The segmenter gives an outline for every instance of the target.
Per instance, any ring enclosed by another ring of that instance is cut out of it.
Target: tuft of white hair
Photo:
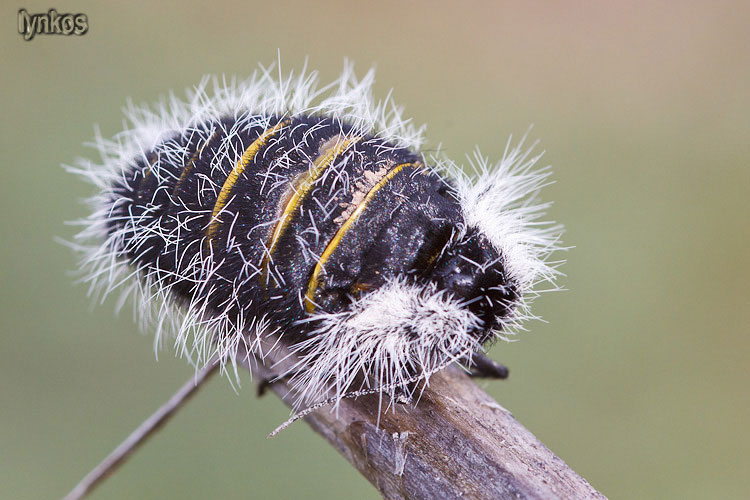
[[[83,227],[71,244],[79,253],[83,281],[90,285],[90,293],[102,300],[115,291],[121,291],[118,309],[131,297],[142,328],[155,331],[155,349],[171,339],[177,352],[199,368],[215,356],[235,370],[238,347],[263,358],[262,338],[275,335],[265,318],[229,317],[235,298],[231,297],[222,309],[209,311],[206,301],[198,298],[178,304],[162,274],[147,268],[134,269],[125,258],[125,231],[107,231],[115,203],[113,187],[147,153],[156,149],[172,158],[186,158],[189,153],[168,139],[181,134],[211,135],[205,125],[227,116],[243,119],[260,115],[306,115],[334,117],[351,124],[357,130],[418,152],[424,140],[424,127],[415,127],[389,97],[380,101],[373,97],[374,70],[369,70],[361,80],[355,76],[352,64],[346,63],[340,77],[328,85],[320,85],[317,72],[307,70],[282,76],[275,66],[262,67],[247,80],[207,76],[182,99],[171,94],[153,106],[127,105],[125,130],[106,140],[97,132],[92,146],[99,154],[98,162],[81,159],[66,169],[84,178],[96,187],[96,194],[87,200],[91,215],[75,223]],[[332,391],[341,398],[358,372],[364,370],[379,387],[392,389],[410,379],[415,371],[427,376],[447,363],[481,348],[469,334],[479,320],[444,292],[429,286],[416,286],[397,279],[355,301],[346,313],[315,315],[316,331],[297,350],[301,360],[292,381],[302,393],[300,404],[323,398]],[[478,153],[471,161],[469,174],[446,158],[435,158],[435,169],[456,179],[456,193],[468,225],[483,231],[502,253],[506,269],[527,295],[518,305],[518,314],[504,324],[507,329],[517,328],[529,316],[528,307],[536,282],[545,281],[554,284],[555,265],[548,262],[549,255],[558,248],[561,227],[539,222],[546,205],[535,202],[537,192],[548,180],[549,170],[534,170],[535,158],[519,146],[508,150],[498,165],[492,165]],[[188,270],[179,278],[191,281],[197,289],[208,289],[217,266],[210,255],[201,253],[187,266]],[[160,235],[171,245],[179,244],[179,233]],[[161,231],[158,222],[147,231]],[[163,175],[159,168],[153,168],[154,175]]]
[[[333,391],[337,400],[353,389],[358,375],[364,373],[369,375],[361,384],[371,384],[393,394],[397,388],[405,389],[415,375],[425,378],[455,360],[481,349],[481,345],[472,334],[483,322],[449,294],[432,284],[419,285],[396,279],[354,301],[348,310],[340,313],[315,313],[304,321],[315,322],[317,327],[306,340],[293,347],[300,357],[298,363],[289,370],[291,382],[299,395],[299,404],[323,399]],[[357,390],[368,388],[364,385]]]
[[[521,296],[514,304],[510,315],[499,322],[502,329],[494,332],[496,337],[504,338],[524,329],[524,324],[528,319],[540,319],[531,313],[530,308],[533,299],[543,292],[560,290],[556,282],[561,274],[559,268],[564,260],[550,260],[553,254],[566,249],[561,243],[564,226],[544,219],[551,202],[540,202],[540,190],[551,183],[551,168],[536,166],[543,153],[535,154],[536,142],[527,148],[525,135],[514,147],[509,137],[501,160],[493,163],[477,149],[468,159],[468,166],[460,166],[439,154],[431,157],[437,171],[446,173],[454,186],[454,195],[460,204],[466,225],[463,229],[475,228],[489,240],[500,254],[503,266],[512,282],[518,287]]]

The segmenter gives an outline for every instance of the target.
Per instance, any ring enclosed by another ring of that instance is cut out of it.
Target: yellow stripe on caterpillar
[[[262,133],[245,151],[241,157],[237,162],[225,181],[220,191],[214,206],[211,221],[206,231],[207,240],[210,244],[214,237],[218,228],[220,221],[218,215],[228,202],[232,189],[247,166],[254,158],[259,151],[267,142],[272,137],[280,131],[283,127],[289,123],[289,120],[282,120],[278,124]]]
[[[326,247],[315,267],[310,280],[309,280],[307,292],[305,297],[306,301],[305,307],[308,312],[313,312],[315,309],[314,296],[319,284],[320,275],[324,270],[325,264],[338,246],[346,233],[357,220],[380,189],[388,183],[398,173],[406,167],[417,165],[414,163],[405,163],[396,166],[371,188],[363,200],[340,227]]]
[[[272,255],[281,237],[291,222],[293,212],[301,205],[312,189],[315,182],[327,168],[333,164],[337,157],[343,153],[352,145],[359,141],[360,137],[344,138],[337,136],[331,140],[327,141],[320,149],[320,154],[314,162],[311,169],[299,178],[293,187],[293,191],[280,215],[279,219],[276,223],[267,244],[267,250],[261,266],[262,272],[261,280],[265,284],[268,278],[268,269]]]

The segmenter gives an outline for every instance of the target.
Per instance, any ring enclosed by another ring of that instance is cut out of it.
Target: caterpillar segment
[[[232,189],[247,166],[253,160],[255,156],[272,137],[279,132],[281,128],[288,124],[289,120],[282,120],[281,122],[266,130],[255,139],[245,151],[237,162],[234,167],[225,180],[219,193],[213,208],[211,221],[207,229],[206,234],[209,244],[216,232],[217,227],[220,222],[219,218],[219,214],[226,205],[232,193]],[[195,161],[191,156],[191,161],[186,165],[181,176],[189,174],[189,167]],[[198,149],[197,154],[201,153]]]
[[[321,274],[325,272],[325,265],[342,242],[348,231],[358,220],[368,206],[382,188],[405,168],[417,165],[413,163],[404,163],[396,166],[388,172],[371,187],[363,199],[357,203],[350,215],[344,220],[328,243],[315,266],[309,281],[305,298],[306,302],[305,307],[308,312],[314,312],[316,306],[315,297],[320,288]],[[372,285],[357,280],[351,288],[353,294],[369,289]],[[378,174],[370,171],[370,177],[377,177]]]
[[[350,137],[334,136],[319,147],[318,155],[307,172],[303,172],[287,184],[287,195],[282,198],[283,202],[280,206],[280,214],[269,237],[267,252],[264,257],[262,264],[264,282],[267,284],[268,266],[281,237],[288,227],[307,196],[311,193],[318,178],[344,154],[348,148],[358,142],[360,137]]]

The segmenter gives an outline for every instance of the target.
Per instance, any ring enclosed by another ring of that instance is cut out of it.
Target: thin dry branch
[[[432,376],[417,405],[396,405],[394,410],[382,410],[378,394],[342,400],[335,412],[329,407],[323,407],[307,415],[304,420],[334,447],[388,499],[606,499],[555,455],[457,367],[450,367]],[[161,408],[145,421],[114,451],[82,480],[65,499],[81,498],[116,469],[132,452],[165,423],[216,370],[216,363],[210,363],[184,384]],[[265,366],[245,353],[246,367],[260,380],[269,380],[291,360],[281,347],[264,360]],[[270,387],[290,407],[297,397],[293,388],[281,381]]]
[[[84,497],[93,490],[96,486],[113,473],[125,462],[128,457],[171,418],[219,368],[219,364],[214,361],[210,362],[187,381],[155,412],[137,427],[124,441],[93,469],[66,495],[62,500],[77,500]]]
[[[451,367],[431,377],[417,405],[397,405],[395,411],[379,411],[379,397],[375,395],[343,400],[335,413],[329,406],[319,409],[305,417],[305,421],[334,447],[388,499],[606,499],[551,451],[457,367]],[[276,382],[271,388],[286,404],[291,405],[296,395],[293,389],[282,382]],[[258,363],[247,363],[256,376],[266,380],[274,374]]]

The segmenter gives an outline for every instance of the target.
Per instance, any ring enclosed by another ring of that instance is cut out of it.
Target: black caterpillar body
[[[533,169],[537,158],[519,146],[507,149],[503,159],[494,167],[478,154],[472,162],[476,174],[472,178],[441,156],[426,159],[419,151],[421,132],[413,128],[390,102],[371,99],[372,73],[359,82],[348,67],[336,84],[318,90],[315,74],[276,80],[267,71],[242,83],[206,79],[184,103],[174,98],[157,109],[133,108],[128,113],[132,126],[110,140],[96,139],[102,163],[82,161],[73,169],[99,188],[90,202],[92,211],[78,237],[87,279],[95,290],[133,292],[146,325],[156,331],[157,343],[171,334],[179,351],[199,365],[214,357],[233,362],[239,347],[263,359],[263,338],[274,338],[289,347],[298,360],[287,374],[299,392],[299,406],[347,394],[357,379],[373,390],[393,392],[419,377],[424,378],[459,358],[470,358],[492,339],[511,334],[528,317],[535,284],[543,280],[553,285],[557,271],[545,261],[558,246],[561,228],[538,220],[546,205],[534,203],[537,191],[547,182],[548,171]]]
[[[240,119],[222,118],[175,137],[146,154],[146,160],[137,161],[114,188],[111,233],[124,230],[123,251],[135,266],[161,271],[163,282],[188,301],[203,298],[210,308],[238,317],[267,316],[288,335],[300,340],[315,324],[301,321],[309,311],[340,312],[362,293],[379,287],[401,275],[413,280],[431,280],[463,301],[483,320],[483,328],[475,332],[481,343],[519,294],[516,285],[505,275],[499,253],[475,230],[457,242],[463,221],[460,206],[447,182],[423,164],[421,156],[377,137],[358,136],[351,126],[333,119],[314,117],[247,116]],[[209,255],[215,265],[210,288],[190,280],[191,267]],[[164,239],[163,234],[179,234],[174,240]],[[485,269],[475,263],[493,263]],[[167,151],[183,151],[179,157]]]

